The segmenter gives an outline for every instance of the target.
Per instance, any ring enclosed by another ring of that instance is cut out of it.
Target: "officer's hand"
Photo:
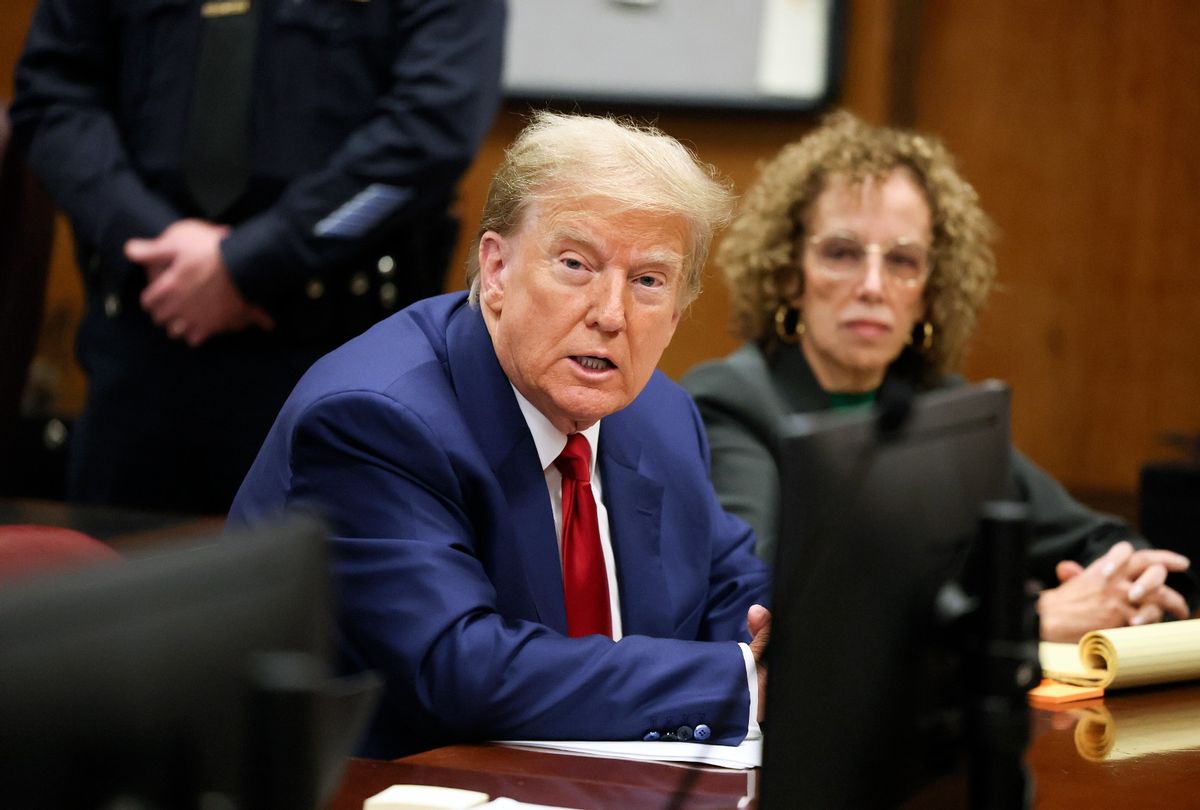
[[[275,325],[264,311],[248,303],[234,285],[224,264],[219,247],[221,241],[228,232],[228,227],[194,219],[175,222],[154,239],[134,239],[127,242],[125,248],[126,257],[146,268],[149,283],[141,295],[141,304],[156,324],[163,327],[171,338],[185,341],[192,347],[198,346],[215,334],[242,330],[253,325],[269,330]]]

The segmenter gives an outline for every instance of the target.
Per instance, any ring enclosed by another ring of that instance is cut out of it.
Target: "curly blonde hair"
[[[977,192],[958,174],[951,154],[935,138],[896,129],[871,127],[846,111],[830,114],[814,132],[787,146],[761,168],[759,178],[747,192],[738,213],[717,250],[715,260],[730,291],[733,332],[745,340],[757,342],[770,354],[780,345],[775,329],[775,312],[794,298],[786,292],[803,289],[804,277],[801,264],[809,211],[832,177],[844,178],[854,187],[871,178],[882,179],[897,169],[906,169],[924,193],[931,210],[933,240],[930,275],[925,288],[926,318],[935,329],[931,349],[922,352],[920,334],[900,357],[916,365],[918,378],[927,378],[952,370],[959,362],[979,312],[993,285],[997,266],[990,246],[995,229],[979,205]]]

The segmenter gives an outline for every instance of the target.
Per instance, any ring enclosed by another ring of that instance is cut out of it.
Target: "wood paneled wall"
[[[693,148],[700,158],[718,167],[740,193],[755,179],[758,164],[811,129],[818,118],[811,115],[631,108],[581,108],[586,112],[607,112],[631,115],[650,122]],[[867,0],[853,3],[846,46],[845,79],[840,101],[874,124],[887,120],[891,94],[894,6],[893,0]],[[728,299],[718,275],[709,268],[704,281],[704,292],[681,321],[674,338],[659,367],[676,378],[699,361],[731,352],[738,344],[727,332]],[[456,269],[465,266],[469,237],[473,238],[491,174],[501,158],[503,149],[520,129],[529,105],[507,105],[463,184],[461,194],[464,239],[455,260]],[[455,270],[447,280],[449,290],[462,287],[462,273]]]
[[[38,393],[31,398],[58,414],[74,415],[82,409],[85,392],[85,380],[74,359],[74,339],[82,308],[82,285],[73,258],[73,246],[69,228],[64,218],[57,219],[40,335],[36,354],[30,374]],[[0,99],[7,107],[13,96],[13,71],[37,0],[1,0],[0,5]]]
[[[852,3],[841,103],[872,122],[908,124],[943,137],[998,225],[1001,284],[983,318],[965,369],[970,378],[1001,377],[1014,385],[1014,437],[1018,446],[1070,486],[1132,492],[1141,463],[1164,455],[1155,438],[1164,431],[1200,431],[1200,284],[1193,278],[1200,248],[1200,56],[1200,4],[1176,0],[1097,0],[1047,3],[1030,0],[858,0]],[[813,126],[812,118],[782,115],[613,109],[649,118],[715,164],[742,190],[754,177],[756,163]],[[726,353],[736,344],[725,332],[727,299],[718,279],[710,272],[704,294],[681,325],[662,367],[677,376],[698,360]],[[491,172],[522,120],[523,106],[507,106],[462,186],[464,233],[454,267],[462,268]],[[65,232],[56,251],[43,360],[55,368],[66,365],[70,317],[78,311],[78,291]],[[11,67],[35,0],[6,0],[0,14],[0,82],[11,88]],[[79,372],[66,368],[58,399],[67,412],[79,407]],[[460,269],[447,278],[448,289],[462,286]]]
[[[1200,94],[1200,4],[1173,0],[1095,0],[1076,2],[926,0],[920,30],[916,123],[943,136],[999,226],[998,256],[1002,285],[986,313],[966,369],[971,377],[996,376],[1011,382],[1014,392],[1013,429],[1017,445],[1063,480],[1077,487],[1133,489],[1142,463],[1169,455],[1157,438],[1165,431],[1200,432]]]

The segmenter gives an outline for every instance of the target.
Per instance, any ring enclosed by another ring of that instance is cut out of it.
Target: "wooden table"
[[[1200,683],[1113,693],[1101,700],[1065,705],[1055,711],[1033,709],[1031,741],[1026,758],[1034,781],[1036,808],[1200,808]],[[485,745],[464,745],[442,748],[390,762],[349,759],[338,788],[328,806],[332,810],[360,810],[364,799],[395,783],[415,783],[469,788],[524,801],[573,808],[736,808],[748,796],[753,807],[762,775],[757,771],[744,772],[582,757]],[[0,499],[0,523],[39,523],[71,527],[107,541],[124,552],[177,540],[217,534],[223,524],[221,518],[171,515],[93,506],[81,507],[45,501]],[[960,776],[944,780],[912,801],[911,807],[961,807],[964,781]]]
[[[1200,685],[1193,684],[1113,693],[1103,699],[1065,705],[1054,711],[1033,708],[1031,744],[1026,759],[1035,784],[1035,807],[1047,810],[1062,808],[1200,808]],[[414,783],[466,788],[527,802],[574,808],[732,808],[755,805],[760,772],[716,771],[685,766],[591,758],[487,745],[459,745],[434,750],[390,762],[350,759],[328,810],[361,810],[364,799],[393,784]],[[962,776],[948,778],[905,805],[913,807],[965,807]]]
[[[1112,693],[1102,699],[1066,705],[1053,712],[1035,709],[1033,739],[1026,758],[1035,776],[1038,808],[1200,808],[1200,686],[1194,683]]]
[[[735,808],[743,797],[756,795],[758,771],[707,770],[695,767],[586,757],[488,745],[460,745],[437,749],[390,762],[355,759],[349,760],[340,788],[329,805],[330,810],[361,810],[364,799],[394,784],[409,783],[439,785],[484,791],[493,797],[504,796],[526,802],[571,808]]]

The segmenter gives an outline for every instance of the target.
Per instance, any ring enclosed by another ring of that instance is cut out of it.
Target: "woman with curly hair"
[[[872,127],[840,111],[803,139],[789,145],[763,167],[715,256],[730,292],[734,332],[747,343],[729,357],[697,366],[682,381],[698,402],[711,442],[713,483],[726,509],[742,517],[756,529],[759,556],[774,560],[779,506],[779,473],[773,451],[780,417],[791,413],[870,406],[883,386],[901,384],[923,391],[963,383],[952,374],[995,280],[996,266],[990,245],[993,229],[972,187],[960,176],[948,151],[934,138],[897,129]],[[1030,570],[1041,582],[1057,584],[1042,591],[1038,605],[1044,639],[1074,641],[1090,629],[1158,621],[1166,615],[1188,616],[1187,600],[1165,582],[1168,573],[1188,568],[1186,557],[1151,548],[1118,519],[1092,511],[1070,497],[1056,481],[1013,450],[1014,487],[1031,504],[1033,527]]]

